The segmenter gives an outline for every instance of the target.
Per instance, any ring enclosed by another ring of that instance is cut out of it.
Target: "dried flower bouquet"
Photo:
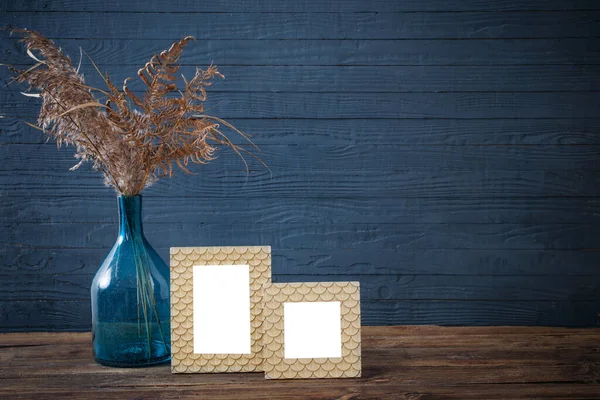
[[[76,150],[75,157],[80,160],[72,169],[87,161],[104,174],[106,184],[118,192],[121,217],[119,238],[100,267],[92,284],[93,349],[96,360],[102,364],[116,366],[138,366],[164,362],[170,358],[168,267],[146,241],[141,230],[141,204],[138,194],[159,178],[172,176],[175,166],[189,173],[188,164],[203,164],[213,159],[218,145],[229,147],[244,159],[243,154],[253,155],[231,141],[220,130],[220,126],[228,127],[254,145],[245,135],[228,122],[205,114],[206,89],[214,77],[223,77],[213,65],[204,70],[198,68],[192,79],[178,78],[179,60],[183,49],[193,37],[188,37],[176,42],[167,50],[153,56],[137,74],[146,87],[143,94],[136,94],[127,87],[128,77],[120,89],[91,62],[106,84],[106,88],[100,89],[87,85],[82,74],[52,41],[34,31],[15,30],[22,34],[27,53],[36,63],[25,71],[11,68],[16,74],[15,81],[29,85],[27,96],[40,97],[42,102],[37,124],[28,124],[47,133],[60,145],[73,145]],[[177,85],[178,81],[184,83],[180,89]]]
[[[174,43],[169,49],[154,55],[137,74],[146,87],[144,94],[137,95],[127,88],[128,77],[120,89],[90,60],[107,85],[103,90],[86,84],[83,76],[66,55],[51,41],[37,32],[28,30],[13,30],[22,34],[27,53],[36,63],[26,70],[21,71],[11,68],[17,75],[15,81],[29,84],[29,93],[23,94],[42,98],[42,105],[36,125],[31,125],[49,134],[57,143],[75,146],[78,162],[72,169],[76,169],[86,161],[92,162],[94,168],[103,172],[106,185],[113,187],[120,195],[136,196],[160,177],[172,177],[174,164],[189,174],[188,163],[203,164],[213,159],[217,144],[231,148],[239,155],[251,153],[231,141],[220,130],[221,125],[230,128],[254,145],[243,133],[226,121],[204,113],[204,103],[207,98],[206,90],[214,77],[223,77],[213,64],[205,70],[198,68],[192,79],[177,76],[180,67],[179,60],[183,49],[193,37],[187,37]],[[177,81],[183,82],[183,88],[178,88]]]

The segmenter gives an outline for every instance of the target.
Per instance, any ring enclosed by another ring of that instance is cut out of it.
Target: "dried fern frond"
[[[29,89],[38,93],[43,102],[36,126],[49,134],[59,144],[74,145],[79,162],[74,168],[87,161],[93,162],[93,167],[104,172],[105,183],[124,195],[136,195],[160,177],[172,177],[175,166],[189,174],[189,164],[204,164],[214,159],[217,146],[229,147],[240,156],[251,153],[230,141],[220,130],[220,124],[231,129],[254,145],[247,136],[227,122],[204,114],[204,103],[207,98],[206,89],[215,77],[223,77],[212,64],[205,70],[197,68],[194,76],[189,80],[182,76],[183,88],[178,88],[179,60],[184,48],[194,37],[187,37],[174,43],[169,49],[154,55],[136,75],[147,87],[143,95],[136,95],[126,86],[131,77],[124,80],[121,90],[90,60],[107,85],[106,90],[90,87],[68,57],[50,40],[35,31],[15,30],[23,35],[27,53],[37,64],[24,71],[17,71],[16,82],[29,83]],[[93,93],[102,94],[106,99],[101,103]]]

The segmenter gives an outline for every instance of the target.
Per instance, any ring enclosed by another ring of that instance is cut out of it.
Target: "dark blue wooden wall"
[[[135,73],[151,55],[187,34],[199,39],[184,54],[185,74],[215,61],[227,78],[213,86],[207,106],[213,114],[226,118],[253,135],[272,174],[253,162],[247,183],[242,163],[231,152],[221,152],[219,160],[197,170],[198,176],[180,176],[158,183],[145,193],[145,225],[148,238],[166,259],[169,246],[256,244],[272,245],[275,281],[361,280],[364,324],[539,325],[594,326],[600,322],[600,2],[596,0],[308,0],[159,1],[155,0],[1,0],[1,23],[38,30],[52,38],[77,61],[80,46],[117,81]],[[60,149],[12,117],[34,119],[38,105],[11,86],[0,91],[0,223],[0,331],[90,329],[89,286],[96,268],[116,237],[116,197],[88,167],[74,173],[67,171],[74,162],[71,149]],[[27,63],[21,47],[4,32],[0,42],[2,62]],[[91,84],[101,85],[88,61],[82,63]]]

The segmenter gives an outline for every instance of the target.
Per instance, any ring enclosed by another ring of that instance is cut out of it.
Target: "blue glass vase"
[[[144,235],[142,225],[142,196],[118,196],[119,220],[119,232],[117,240],[95,275],[91,290],[93,345],[94,360],[103,365],[118,367],[130,367],[147,366],[170,361],[170,313],[169,268],[147,241]]]

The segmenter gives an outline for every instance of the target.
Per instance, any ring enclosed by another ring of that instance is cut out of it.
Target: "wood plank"
[[[438,338],[435,345],[444,345],[439,339],[447,339],[460,340],[465,337],[471,340],[485,340],[485,336],[490,340],[499,340],[503,342],[512,338],[523,339],[528,336],[532,339],[548,336],[559,342],[563,340],[576,340],[579,336],[583,342],[591,338],[586,335],[595,335],[599,333],[596,329],[581,329],[565,327],[516,326],[476,326],[472,327],[458,326],[443,327],[427,325],[397,325],[395,326],[388,326],[368,327],[364,329],[366,340],[375,340],[388,337],[397,338],[401,335],[400,344],[408,338],[414,345],[421,337]],[[56,335],[49,333],[27,333],[22,337],[42,337],[50,339]],[[9,334],[2,337],[19,336],[19,334]],[[84,335],[80,333],[73,333],[74,336]],[[64,333],[67,337],[72,334]],[[60,336],[54,340],[61,340]]]
[[[131,381],[136,381],[143,392],[151,393],[151,388],[178,393],[183,390],[189,397],[192,388],[210,397],[227,398],[228,391],[243,387],[247,398],[263,398],[265,389],[276,395],[286,395],[295,383],[270,381],[265,385],[260,374],[237,374],[227,380],[219,374],[211,374],[200,380],[193,376],[184,376],[168,377],[167,367],[159,368],[161,375],[149,371],[145,377],[140,373],[84,373],[85,377],[96,384],[92,387],[85,383],[78,390],[98,390],[107,393],[131,393],[132,389]],[[479,367],[459,370],[460,367],[421,367],[419,368],[408,368],[405,375],[409,392],[406,399],[414,399],[414,389],[423,387],[427,394],[426,385],[438,382],[445,385],[448,392],[448,386],[454,387],[454,393],[460,393],[466,385],[493,384],[492,369]],[[394,392],[394,388],[401,384],[393,373],[398,367],[384,368],[376,363],[381,361],[381,355],[376,355],[376,359],[367,371],[372,371],[371,375],[356,380],[330,380],[331,386],[338,397],[348,392],[345,385],[353,384],[352,395],[369,394],[380,396]],[[592,382],[596,374],[593,363],[588,363],[593,371],[583,372],[573,365],[548,366],[544,380],[553,378],[560,382]],[[532,382],[539,376],[534,367],[517,365],[512,367],[497,368],[497,383],[523,383]],[[331,391],[322,392],[323,382],[301,381],[298,385],[298,393],[307,394],[302,398],[333,398]],[[33,376],[16,383],[16,378],[8,379],[10,386],[29,394],[32,387],[38,387],[43,380],[44,376]],[[61,393],[69,389],[69,384],[64,375],[48,374],[45,376],[59,379],[44,387],[47,394]],[[449,385],[447,377],[440,382],[439,376],[445,373],[457,376],[457,382]],[[476,378],[479,368],[482,372],[480,379]],[[423,374],[422,378],[417,375],[420,370]],[[109,386],[112,380],[116,386]]]
[[[328,381],[327,385],[304,387],[304,380],[295,392],[304,399],[346,399],[357,398],[369,400],[379,400],[393,395],[397,400],[412,400],[419,398],[435,400],[447,399],[464,400],[472,399],[479,400],[483,396],[490,400],[520,400],[524,398],[556,400],[597,400],[597,386],[593,384],[571,383],[553,383],[549,385],[515,383],[501,384],[468,384],[456,385],[450,388],[445,385],[438,386],[432,383],[427,383],[420,385],[413,383],[406,385],[401,381],[392,380],[387,376],[370,386],[353,382],[342,382]],[[35,395],[36,399],[74,398],[97,399],[103,400],[108,397],[119,396],[126,398],[135,398],[141,396],[145,399],[172,400],[187,399],[197,399],[199,392],[214,400],[232,399],[231,393],[237,397],[238,391],[232,391],[231,385],[219,385],[215,387],[212,383],[215,378],[210,376],[206,385],[191,383],[174,391],[170,388],[158,388],[153,385],[141,388],[124,388],[113,389],[105,382],[102,387],[84,388],[48,389],[41,393],[32,391],[31,387],[36,388],[43,385],[44,379],[35,379],[24,382],[29,387],[16,393],[7,393],[5,399],[22,399],[21,393]],[[247,376],[234,387],[244,389],[238,393],[248,399],[261,399],[268,390],[270,399],[289,399],[290,383],[286,382],[278,386],[270,381],[267,386],[261,381],[249,381],[253,383],[250,387]],[[524,373],[520,368],[513,373]],[[447,372],[451,374],[457,370],[452,370]],[[353,385],[350,390],[347,385]],[[551,376],[557,376],[556,372]]]
[[[354,275],[346,273],[338,275],[332,275],[322,278],[319,273],[310,273],[306,271],[300,275],[274,275],[274,282],[304,282],[325,279],[329,281],[360,281],[361,287],[361,300],[370,301],[391,301],[402,300],[409,301],[430,300],[509,301],[597,301],[600,283],[600,275],[579,277],[565,276],[558,277],[554,276],[514,276],[414,275]]]
[[[148,238],[156,247],[194,246],[200,243],[207,246],[216,246],[232,243],[242,243],[271,246],[280,249],[323,249],[338,248],[363,250],[366,245],[370,249],[393,249],[407,251],[415,251],[423,249],[474,249],[489,250],[493,249],[554,250],[568,250],[597,249],[598,226],[593,224],[389,224],[336,224],[321,225],[292,223],[288,224],[208,223],[200,225],[195,222],[183,222],[175,224],[145,224],[145,231]],[[0,245],[30,247],[108,248],[113,245],[117,231],[117,224],[64,223],[60,224],[46,223],[20,223],[13,225],[3,225],[8,232],[0,238]]]
[[[529,146],[395,146],[386,145],[333,146],[323,144],[302,146],[272,145],[254,152],[269,165],[272,170],[324,172],[330,170],[363,170],[366,174],[384,170],[405,170],[430,171],[435,168],[451,171],[492,171],[496,170],[511,171],[587,171],[600,169],[600,146],[549,146],[545,145]],[[77,162],[73,157],[73,148],[58,149],[55,143],[40,144],[13,144],[0,146],[0,157],[6,161],[0,165],[0,172],[14,172],[16,176],[19,172],[46,171],[51,167],[59,171],[67,170]],[[228,157],[214,162],[224,169],[240,169],[243,165],[238,157]],[[248,160],[251,171],[264,168],[258,161]]]
[[[600,175],[595,171],[446,171],[436,169],[429,171],[396,170],[370,174],[360,170],[315,172],[287,170],[279,172],[252,172],[248,177],[242,167],[223,171],[223,167],[214,163],[203,167],[201,174],[192,176],[179,174],[176,178],[162,181],[145,190],[145,195],[165,198],[188,197],[225,200],[232,198],[339,198],[344,197],[367,198],[395,197],[406,198],[483,198],[487,197],[510,198],[553,197],[600,197]],[[38,172],[20,172],[17,179],[13,172],[0,172],[0,194],[17,198],[29,197],[34,193],[38,196],[54,196],[63,197],[75,194],[82,196],[101,196],[112,192],[104,186],[101,175],[86,176],[82,171],[75,172],[48,170],[42,175]],[[333,186],[331,182],[344,182]]]
[[[600,303],[596,302],[539,302],[505,301],[497,302],[489,301],[431,300],[433,301],[392,301],[364,302],[361,311],[363,316],[362,323],[368,325],[412,324],[416,320],[420,324],[453,325],[457,326],[472,325],[476,326],[483,325],[559,326],[582,327],[600,326],[600,318],[598,314]],[[385,321],[396,321],[391,323]]]
[[[595,365],[600,361],[600,356],[596,354],[593,339],[597,337],[597,331],[577,329],[564,339],[557,335],[544,335],[541,340],[535,340],[533,334],[523,335],[508,334],[506,338],[498,339],[485,335],[481,336],[465,335],[469,339],[464,341],[456,335],[436,336],[437,340],[445,342],[444,346],[432,345],[429,337],[420,344],[411,336],[391,337],[373,336],[364,343],[371,348],[365,350],[365,354],[370,354],[372,367],[379,367],[385,353],[394,360],[389,363],[390,367],[415,369],[420,368],[430,369],[437,368],[460,367],[473,369],[494,367],[502,369],[511,364],[527,367],[550,368],[560,366],[567,367],[583,363]],[[11,368],[0,369],[4,379],[16,378],[19,369],[28,367],[34,363],[41,366],[27,376],[40,378],[45,375],[53,375],[59,378],[64,377],[69,368],[68,361],[56,357],[52,352],[52,348],[42,336],[39,343],[31,344],[23,344],[23,339],[15,344],[10,344],[10,339],[2,348],[0,355],[10,359]],[[52,343],[56,351],[64,351],[69,347],[67,342]],[[572,336],[582,331],[581,337],[576,340],[569,340]],[[82,349],[76,353],[85,353],[88,343],[82,343]],[[54,359],[54,365],[48,365],[47,359]],[[399,338],[406,340],[407,344],[403,346]],[[98,375],[101,371],[95,371],[89,375]],[[73,334],[65,333],[60,336],[74,336]],[[18,336],[10,333],[2,336]],[[369,332],[369,327],[364,327],[365,331]],[[174,390],[179,384],[174,384]]]
[[[232,221],[261,224],[268,223],[310,223],[314,224],[365,223],[389,224],[410,223],[526,223],[530,224],[547,223],[600,223],[600,199],[592,198],[459,198],[324,198],[236,198],[224,199],[217,203],[205,198],[183,198],[177,197],[169,199],[169,207],[165,207],[164,199],[144,195],[144,220],[148,223],[161,223],[165,224],[182,222],[213,223],[228,223]],[[60,197],[56,196],[46,197],[32,194],[28,199],[9,195],[2,197],[3,206],[0,210],[0,221],[7,224],[20,223],[117,223],[117,207],[114,194],[106,190],[104,195],[91,197],[79,196]]]
[[[546,349],[551,346],[556,350],[578,346],[586,347],[595,345],[594,340],[600,332],[595,328],[581,328],[530,326],[469,326],[401,325],[394,326],[362,326],[362,342],[372,351],[391,350],[410,350],[431,351],[438,349],[441,353],[474,345],[479,345],[481,350],[486,346],[508,350],[531,349]],[[30,371],[33,375],[47,373],[52,364],[47,362],[53,348],[62,347],[72,344],[87,346],[91,340],[91,332],[13,332],[0,335],[0,347],[3,358],[17,350],[18,354],[11,354],[11,361],[16,364],[24,363],[33,358],[44,360],[38,369]],[[396,361],[408,364],[421,361],[428,361],[439,365],[440,361],[451,362],[461,361],[459,357],[430,358],[430,353],[422,354],[427,357],[404,357]],[[14,370],[4,364],[0,366],[0,372],[14,374]],[[522,364],[544,360],[540,357],[536,360],[521,359]],[[61,361],[64,353],[54,352],[54,358]],[[124,372],[131,370],[103,369],[105,371]],[[546,360],[550,361],[557,353],[547,354]],[[102,367],[96,366],[93,373],[100,373]],[[496,355],[498,361],[505,357],[505,353]],[[589,354],[590,359],[595,360],[599,355]],[[85,348],[77,354],[83,355]],[[60,373],[60,370],[54,370],[55,373]]]
[[[375,245],[363,245],[358,249],[331,248],[327,249],[272,249],[273,275],[281,275],[315,273],[327,280],[329,275],[341,274],[418,275],[515,276],[547,276],[597,276],[600,252],[588,250],[530,250],[514,249],[510,251],[469,249],[425,249],[417,251],[408,251],[389,249],[380,249]],[[80,273],[93,275],[108,252],[108,248],[68,248],[64,246],[53,248],[43,248],[14,246],[4,246],[0,255],[0,274],[20,274],[25,281],[29,275],[47,274],[51,275]],[[168,261],[169,251],[168,247],[155,247],[160,256]]]
[[[322,93],[317,96],[305,93],[236,92],[232,93],[212,92],[205,104],[212,114],[226,119],[241,118],[374,118],[453,118],[460,119],[483,118],[597,118],[597,111],[600,107],[600,92],[596,92],[484,93],[362,93],[355,94],[341,93]],[[38,116],[40,105],[39,99],[26,97],[15,91],[2,91],[0,97],[4,117],[27,117]]]
[[[521,346],[544,349],[548,347],[586,345],[594,344],[593,340],[600,333],[598,329],[590,328],[549,327],[523,326],[475,326],[471,327],[457,326],[444,327],[429,325],[399,325],[395,326],[366,326],[362,328],[362,334],[363,340],[373,351],[385,349],[417,349],[424,350],[461,348],[478,343],[499,347],[503,345],[513,349]],[[44,358],[44,352],[51,352],[53,347],[64,346],[76,343],[87,345],[91,339],[88,332],[64,332],[59,334],[48,332],[22,332],[20,333],[7,333],[0,336],[1,349],[8,349],[15,347],[23,347],[23,352],[15,356],[23,361],[30,357]],[[55,358],[63,357],[68,358],[64,353],[56,353]],[[31,373],[41,373],[47,365],[42,365],[40,369]],[[44,346],[39,353],[34,348],[39,346]],[[125,370],[103,369],[110,371],[131,371]],[[397,362],[411,362],[405,359]],[[9,372],[5,366],[2,372]],[[522,362],[535,361],[523,359]],[[598,355],[589,355],[595,359]],[[502,359],[502,354],[497,356]]]
[[[332,398],[339,399],[350,398],[358,396],[362,399],[371,400],[379,400],[392,392],[397,400],[413,400],[417,396],[433,400],[446,399],[480,399],[483,392],[488,400],[496,399],[505,400],[522,399],[524,395],[528,398],[558,400],[576,399],[581,400],[589,399],[597,400],[596,387],[588,385],[579,385],[572,389],[573,384],[554,384],[550,387],[545,388],[537,384],[526,384],[517,386],[513,384],[491,384],[487,387],[475,388],[467,385],[459,388],[451,388],[431,386],[407,388],[400,386],[406,393],[397,393],[399,383],[388,384],[383,382],[374,389],[361,387],[351,391],[339,385],[308,389],[297,392],[307,399],[315,399]],[[104,399],[108,396],[115,395],[121,395],[127,398],[140,396],[140,389],[125,389],[113,390],[109,388],[96,391],[86,390],[82,391],[69,389],[65,391],[55,390],[51,392],[35,395],[36,399],[69,398],[70,395],[83,396],[87,399]],[[142,396],[146,399],[171,400],[176,399],[194,399],[198,397],[199,388],[194,387],[190,389],[181,389],[174,393],[170,391],[144,389]],[[252,387],[243,392],[246,398],[260,399],[265,390],[269,390],[269,399],[284,399],[289,398],[285,387],[274,391],[269,385],[269,389]],[[208,389],[205,393],[213,400],[232,399],[227,392],[227,388],[220,387],[216,389]],[[7,399],[22,399],[19,394],[8,395]]]
[[[600,360],[598,354],[588,354],[582,357],[582,353],[589,351],[593,352],[594,346],[593,340],[597,335],[597,330],[590,329],[591,333],[578,329],[583,332],[583,338],[575,341],[564,340],[557,336],[542,336],[549,345],[542,345],[538,342],[532,346],[525,347],[532,342],[534,334],[522,335],[507,334],[509,340],[499,339],[492,340],[491,335],[480,336],[466,335],[470,340],[463,342],[454,335],[438,336],[438,340],[445,340],[446,346],[432,346],[426,341],[421,345],[411,340],[411,336],[392,337],[370,336],[376,340],[367,340],[365,344],[371,346],[364,352],[371,355],[371,367],[379,367],[385,353],[391,358],[390,367],[403,368],[423,368],[427,369],[452,367],[477,368],[495,367],[503,370],[507,365],[514,364],[524,367],[536,366],[540,368],[561,366],[568,367],[584,362],[594,365]],[[4,379],[17,378],[15,371],[35,363],[40,363],[40,368],[28,375],[32,377],[40,377],[46,375],[64,376],[69,369],[68,360],[59,358],[52,353],[52,346],[57,351],[63,351],[80,340],[68,343],[60,342],[50,345],[46,343],[2,345],[4,356],[12,355],[10,368],[0,368]],[[77,351],[76,356],[83,356],[86,352],[88,343],[81,343],[81,348]],[[409,345],[401,347],[400,338],[409,340]],[[95,370],[90,375],[104,375],[101,371]],[[63,333],[65,337],[86,335]],[[53,359],[55,364],[48,365],[48,359]],[[8,336],[18,336],[14,334],[4,334]],[[175,382],[174,389],[179,385]],[[476,356],[472,353],[476,350]]]
[[[273,277],[274,282],[346,281],[359,281],[361,286],[361,301],[383,301],[457,300],[474,301],[566,301],[592,302],[597,300],[600,283],[600,274],[593,276],[493,276],[440,275],[406,275],[402,274],[390,275],[354,275],[347,273],[323,276],[316,271],[304,271],[304,274],[278,274]],[[85,301],[89,300],[91,284],[96,271],[91,274],[43,274],[29,275],[25,280],[21,274],[0,274],[0,301],[4,301],[69,300]]]
[[[252,134],[252,140],[261,147],[276,145],[321,145],[325,143],[332,146],[375,145],[416,146],[474,146],[499,145],[600,145],[600,119],[476,119],[472,120],[442,119],[293,119],[231,119],[232,123],[243,131]],[[0,119],[0,143],[45,143],[47,139],[40,131],[32,128],[14,118]],[[242,145],[242,138],[231,135],[231,140]]]
[[[391,274],[398,273],[403,275],[422,274],[446,275],[491,276],[525,276],[596,275],[599,253],[594,251],[558,251],[548,250],[538,251],[514,249],[509,251],[487,250],[472,250],[454,249],[409,251],[370,249],[366,246],[362,249],[330,249],[326,250],[308,249],[273,250],[273,273],[277,275],[298,274],[312,272],[322,275],[345,273],[358,274]],[[48,254],[46,250],[34,250],[30,253],[24,250],[17,254],[22,254],[24,260],[29,260],[28,255],[36,254],[28,264],[13,262],[13,272],[16,265],[22,266],[27,265],[31,269],[37,266],[52,271],[54,256],[59,260],[58,254],[67,256],[67,250],[59,249]],[[72,251],[79,257],[84,257],[80,251]],[[73,262],[75,268],[81,266],[81,262]],[[88,268],[98,263],[90,262]],[[42,260],[36,264],[34,260]]]
[[[202,40],[190,45],[182,55],[181,62],[186,65],[208,65],[213,60],[218,66],[235,65],[239,66],[282,65],[294,66],[305,65],[412,65],[416,66],[439,65],[541,65],[545,64],[564,65],[600,65],[600,44],[597,40],[588,38],[539,39],[429,40],[212,40]],[[75,59],[79,56],[79,47],[83,48],[97,64],[103,68],[107,65],[132,65],[139,69],[156,53],[168,48],[173,42],[169,40],[128,40],[64,39],[56,42],[65,52]],[[3,50],[3,63],[14,64],[30,62],[17,38],[8,39],[5,33],[0,40],[0,46]]]
[[[112,13],[74,11],[46,13],[10,12],[3,16],[7,22],[16,27],[33,27],[46,35],[54,38],[137,39],[169,39],[176,40],[191,35],[199,40],[216,39],[220,40],[229,39],[462,39],[507,38],[598,37],[600,32],[597,21],[600,17],[600,11],[575,11],[556,13],[488,12],[436,13],[400,13],[382,12],[360,13],[255,13],[250,19],[247,13],[183,13],[167,14],[163,12],[145,13],[142,19],[137,13],[120,13],[117,19]],[[560,29],[555,28],[560,23]]]
[[[600,7],[595,0],[572,0],[568,2],[557,0],[548,0],[541,2],[537,0],[522,0],[518,2],[511,0],[430,0],[426,2],[415,0],[407,0],[400,2],[392,2],[384,0],[375,0],[367,2],[356,0],[332,0],[325,2],[314,0],[310,0],[299,3],[292,3],[267,0],[217,1],[205,4],[200,4],[194,0],[171,0],[167,9],[164,4],[139,0],[131,0],[127,2],[116,0],[106,0],[101,3],[91,0],[30,0],[26,2],[15,3],[10,0],[1,0],[0,8],[9,11],[71,11],[75,10],[105,12],[180,12],[191,13],[214,12],[237,12],[248,13],[271,12],[309,12],[313,13],[324,12],[416,12],[420,11],[443,12],[470,11],[487,11],[491,9],[501,11],[535,11],[598,10]]]
[[[427,300],[405,301],[361,301],[362,324],[367,326],[378,325],[405,324],[465,325],[503,325],[589,327],[600,326],[598,314],[600,302],[556,301],[501,301]],[[88,331],[91,327],[90,301],[40,300],[42,301],[18,301],[0,302],[0,332],[38,331]]]
[[[197,175],[185,175],[181,171],[175,179],[165,179],[147,189],[146,194],[159,197],[193,196],[207,198],[217,197],[221,199],[234,197],[239,198],[275,197],[284,198],[310,197],[314,198],[347,197],[365,198],[382,197],[418,198],[499,197],[505,198],[524,197],[563,197],[567,196],[588,197],[598,197],[600,176],[593,170],[540,171],[474,170],[446,170],[433,166],[428,170],[392,167],[374,171],[361,167],[370,165],[363,159],[360,165],[342,169],[311,170],[303,166],[293,165],[267,170],[261,165],[247,173],[243,162],[233,154],[221,153],[224,160],[193,168]],[[107,190],[103,186],[100,174],[91,171],[87,165],[75,173],[68,170],[73,164],[64,163],[50,169],[47,164],[43,171],[19,171],[17,177],[14,171],[0,171],[0,184],[4,195],[19,196],[43,195],[70,196],[76,193],[81,196],[105,195]],[[344,182],[333,186],[331,182]],[[270,159],[263,160],[270,165]]]
[[[61,301],[43,301],[21,302],[16,301],[0,302],[0,331],[4,332],[13,331],[89,331],[91,328],[91,306],[89,301],[80,302],[60,300]]]
[[[406,327],[363,327],[363,375],[361,379],[328,381],[324,392],[323,381],[309,380],[299,382],[283,381],[264,381],[262,374],[171,375],[168,366],[143,369],[113,369],[100,366],[91,362],[90,333],[40,334],[7,334],[0,336],[0,370],[4,384],[0,390],[4,398],[34,394],[36,398],[81,397],[93,393],[110,397],[131,397],[143,394],[144,398],[196,398],[201,395],[217,398],[229,398],[243,388],[244,398],[262,398],[267,389],[271,398],[288,397],[301,392],[303,398],[389,398],[390,393],[396,398],[443,398],[480,399],[485,392],[485,398],[500,399],[520,398],[524,395],[535,398],[591,398],[597,393],[598,359],[594,352],[599,330],[584,330],[520,327],[451,328],[410,326]],[[74,376],[80,377],[81,384],[73,386]]]
[[[313,93],[334,92],[354,93],[359,92],[498,92],[514,91],[519,92],[560,91],[572,92],[583,91],[600,91],[600,65],[506,65],[504,66],[243,66],[225,66],[219,69],[227,78],[216,80],[209,91],[230,92],[299,92]],[[108,73],[113,81],[119,83],[129,76],[136,76],[137,68],[133,66],[107,65],[101,71]],[[105,87],[103,80],[93,69],[88,60],[84,59],[80,70],[84,73],[87,84],[101,88]],[[145,85],[139,78],[128,81],[128,87],[135,92],[145,90]],[[8,84],[13,76],[7,68],[0,68],[0,79]],[[179,70],[185,77],[193,76],[196,66],[184,66]],[[12,84],[7,90],[22,91],[26,88]],[[17,68],[25,69],[26,65],[21,65]]]
[[[548,327],[540,326],[447,326],[443,327],[432,325],[394,325],[392,326],[368,326],[362,327],[362,336],[365,343],[372,344],[374,348],[401,348],[403,343],[407,343],[407,347],[451,347],[455,345],[465,345],[480,342],[489,343],[494,340],[497,344],[524,341],[528,347],[537,340],[539,345],[541,340],[548,345],[568,343],[572,345],[578,342],[582,345],[600,333],[597,328]],[[19,345],[26,347],[37,345],[50,346],[45,350],[50,350],[52,346],[73,343],[87,344],[90,340],[91,332],[73,332],[56,333],[50,332],[28,332],[6,333],[0,336],[0,342],[3,348]],[[131,370],[109,369],[103,369],[108,371],[123,372]]]

